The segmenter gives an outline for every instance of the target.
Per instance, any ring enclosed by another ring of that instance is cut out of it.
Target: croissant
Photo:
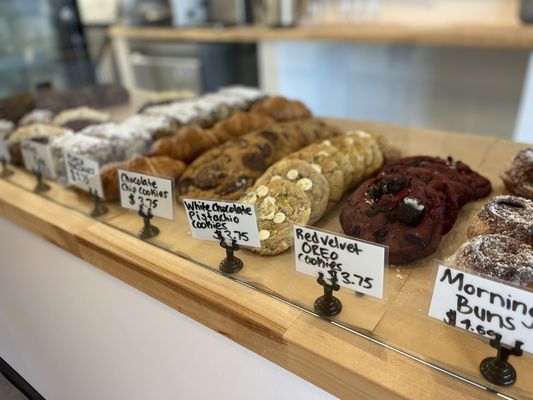
[[[255,130],[263,128],[275,122],[276,121],[267,115],[258,113],[238,111],[233,114],[230,118],[220,121],[214,125],[213,129],[219,137],[227,137],[227,140],[243,135]]]
[[[119,192],[118,169],[122,169],[140,173],[144,173],[161,177],[172,178],[176,183],[186,168],[186,164],[178,160],[163,156],[161,157],[143,157],[132,160],[106,164],[100,171],[100,174],[105,200],[113,200],[119,198]]]
[[[274,120],[265,115],[239,111],[234,113],[231,117],[223,121],[218,122],[212,129],[204,129],[197,125],[189,125],[180,129],[177,134],[171,137],[161,138],[154,143],[150,151],[150,156],[168,156],[189,163],[206,151],[233,138],[246,134],[254,130],[263,128],[274,123]]]
[[[289,100],[283,97],[277,96],[273,96],[265,99],[255,104],[251,109],[251,113],[258,113],[270,116],[272,118],[278,122],[289,121],[299,119],[309,118],[313,115],[310,111],[301,101]]]

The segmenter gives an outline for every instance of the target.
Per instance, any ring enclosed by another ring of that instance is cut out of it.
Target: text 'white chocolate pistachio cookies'
[[[329,183],[321,173],[310,164],[302,160],[296,159],[284,159],[271,166],[256,182],[255,187],[262,185],[269,186],[273,178],[278,179],[284,179],[292,182],[302,189],[309,198],[311,202],[311,214],[309,222],[311,224],[319,220],[325,212],[328,204],[329,196]]]
[[[533,148],[527,148],[522,150],[518,153],[502,176],[502,179],[507,189],[513,194],[531,199],[533,199]]]
[[[507,195],[493,197],[489,202],[485,204],[473,219],[468,229],[468,237],[470,238],[481,235],[490,234],[500,234],[513,237],[513,238],[530,245],[533,245],[533,201],[520,197]]]
[[[278,179],[270,182],[268,187],[264,185],[255,186],[246,193],[240,200],[240,202],[257,205],[259,237],[261,242],[261,248],[251,250],[262,255],[273,255],[281,253],[290,247],[293,242],[293,224],[307,224],[311,215],[311,201],[304,191],[296,183],[283,179]]]
[[[505,281],[518,286],[529,287],[533,287],[533,251],[532,247],[509,236],[494,234],[486,235],[477,236],[461,246],[452,257],[446,260],[451,265]]]

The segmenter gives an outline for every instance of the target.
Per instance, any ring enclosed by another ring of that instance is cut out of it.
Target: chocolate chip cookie
[[[338,129],[325,124],[321,121],[313,119],[305,121],[297,121],[275,124],[267,128],[250,133],[229,141],[206,152],[194,161],[185,172],[177,186],[178,197],[235,200],[240,198],[248,188],[252,186],[268,167],[277,161],[300,148],[309,144],[309,138],[301,133],[301,130],[312,131],[311,137],[319,139],[338,133]]]

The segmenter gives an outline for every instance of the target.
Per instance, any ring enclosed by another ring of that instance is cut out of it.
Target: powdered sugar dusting
[[[496,196],[483,207],[478,214],[478,216],[482,223],[486,224],[489,229],[490,233],[494,233],[508,235],[518,240],[533,243],[533,201],[528,200],[517,196],[504,195],[502,196]]]
[[[516,285],[526,286],[533,281],[533,250],[530,246],[508,236],[496,234],[492,235],[483,235],[474,238],[460,247],[457,251],[455,255],[451,257],[449,261],[456,266],[480,273],[509,282]]]
[[[522,150],[517,154],[509,167],[505,172],[503,178],[505,184],[508,189],[515,194],[529,198],[533,198],[533,148],[527,148]]]

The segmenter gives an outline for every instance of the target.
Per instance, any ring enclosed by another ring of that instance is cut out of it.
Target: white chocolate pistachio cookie
[[[311,215],[311,202],[305,192],[299,187],[297,183],[283,179],[279,179],[270,182],[268,186],[259,185],[252,188],[242,197],[240,201],[250,204],[256,204],[257,208],[258,219],[259,237],[261,241],[261,248],[251,250],[262,255],[273,255],[281,253],[290,247],[293,242],[293,224],[307,224]],[[263,187],[267,187],[268,191],[263,197]]]
[[[313,223],[319,220],[324,214],[328,205],[330,193],[330,189],[329,184],[325,177],[315,168],[307,162],[299,159],[284,159],[271,166],[256,182],[255,188],[270,186],[271,178],[280,179],[276,177],[279,177],[294,183],[305,192],[311,201],[311,214],[309,223]]]
[[[323,157],[329,157],[339,164],[343,172],[344,176],[343,193],[349,189],[349,185],[353,178],[355,171],[350,158],[329,140],[325,140],[315,145],[314,151],[318,154]]]
[[[364,149],[366,172],[365,177],[368,177],[381,168],[384,160],[382,152],[377,139],[373,134],[363,130],[355,130],[347,133],[348,136],[352,138],[355,143],[360,149]]]
[[[373,161],[371,165],[367,167],[369,176],[378,170],[383,166],[385,158],[383,152],[378,136],[367,131],[361,130],[357,130],[356,133],[357,140],[362,141],[360,142],[368,143],[372,150],[374,156]]]
[[[327,150],[322,149],[327,146],[319,144],[312,144],[297,152],[290,155],[288,159],[299,159],[308,162],[316,171],[321,173],[325,177],[329,184],[330,191],[327,209],[331,209],[334,205],[340,201],[344,193],[344,188],[345,178],[343,170],[337,161],[340,155],[342,159],[338,162],[348,162],[347,157],[340,153],[337,149],[332,146]]]
[[[346,190],[349,190],[362,181],[365,176],[367,176],[367,163],[373,163],[373,153],[371,148],[363,145],[350,135],[344,135],[331,140],[332,144],[336,146],[340,151],[348,157],[355,172],[351,176],[351,178],[347,185]]]

